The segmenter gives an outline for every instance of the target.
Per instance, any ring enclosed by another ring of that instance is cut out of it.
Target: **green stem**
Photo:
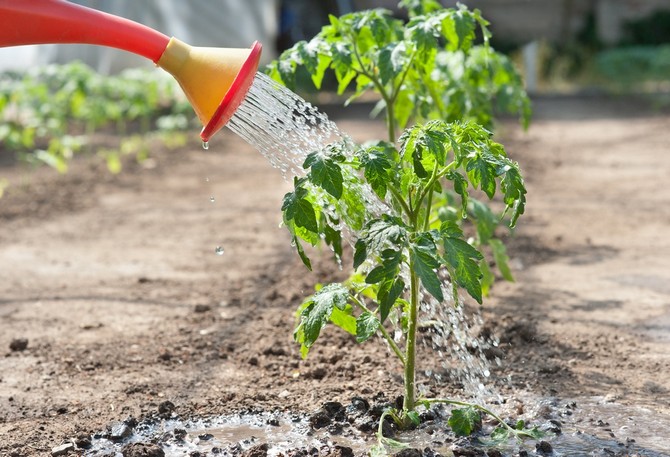
[[[416,336],[417,324],[417,316],[419,296],[419,280],[412,261],[410,259],[410,303],[408,319],[408,329],[406,339],[405,365],[404,376],[404,390],[403,411],[404,415],[415,410],[416,406],[415,377]]]
[[[353,49],[356,60],[360,67],[360,70],[355,70],[360,74],[366,76],[373,84],[384,101],[386,105],[387,125],[389,138],[389,142],[394,143],[396,139],[395,132],[395,128],[393,104],[393,98],[388,96],[384,87],[379,80],[373,73],[366,68],[361,58],[356,45],[355,37],[350,37],[353,44]]]
[[[398,190],[393,186],[388,186],[388,188],[393,196],[396,200],[401,206],[409,218],[412,218],[413,216],[412,212],[408,204]]]
[[[477,404],[454,400],[448,399],[422,399],[421,401],[424,405],[428,405],[434,403],[448,404],[457,406],[470,407],[477,409],[489,415],[495,419],[498,423],[506,428],[511,431],[517,432],[517,430],[510,426],[500,417],[487,408]]]
[[[378,328],[384,338],[400,361],[404,368],[405,365],[405,358],[402,352],[386,329],[385,329],[380,321]],[[359,300],[355,297],[351,296],[353,303],[363,311],[372,314],[372,312]]]

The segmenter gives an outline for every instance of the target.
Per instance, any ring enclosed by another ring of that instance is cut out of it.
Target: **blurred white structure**
[[[264,45],[262,63],[266,63],[276,56],[274,48],[278,25],[278,0],[154,0],[132,1],[108,0],[76,0],[77,3],[136,21],[195,46],[230,47],[247,48],[257,39]],[[51,45],[47,45],[0,48],[0,70],[27,68],[31,66],[50,63],[66,63],[79,59],[104,74],[114,73],[128,67],[153,65],[150,61],[130,53],[110,48],[87,45]]]

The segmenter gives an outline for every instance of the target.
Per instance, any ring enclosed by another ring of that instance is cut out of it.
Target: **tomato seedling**
[[[446,10],[433,0],[406,0],[400,3],[408,10],[410,19],[406,24],[381,8],[330,18],[330,23],[311,41],[297,43],[270,66],[269,74],[293,88],[298,70],[307,69],[315,86],[319,89],[327,70],[334,72],[340,94],[354,86],[350,101],[371,90],[379,95],[378,109],[385,111],[388,139],[360,146],[337,143],[308,154],[303,165],[306,175],[294,178],[294,190],[285,195],[282,207],[284,223],[304,264],[312,268],[302,243],[314,245],[324,242],[340,257],[345,239],[353,243],[353,273],[347,281],[325,285],[300,305],[294,335],[305,358],[326,324],[333,323],[363,342],[378,334],[385,339],[404,369],[403,410],[385,413],[403,427],[411,427],[418,419],[417,406],[440,402],[463,407],[453,411],[449,424],[457,435],[470,435],[482,411],[498,419],[501,425],[493,437],[534,435],[536,431],[512,428],[485,407],[453,400],[418,398],[415,387],[417,326],[420,301],[427,295],[442,303],[449,294],[457,304],[462,290],[480,304],[494,277],[482,251],[488,248],[502,276],[512,280],[504,245],[494,234],[503,216],[512,228],[525,210],[526,191],[518,164],[508,157],[503,146],[492,139],[491,128],[495,103],[505,111],[518,113],[524,125],[528,122],[530,106],[519,76],[507,58],[490,48],[488,23],[479,13],[463,6]],[[492,200],[499,194],[505,210],[498,216],[481,198]],[[392,337],[387,327],[399,328],[404,336],[404,349]],[[477,32],[483,37],[483,45],[475,45]],[[473,222],[475,237],[466,236]]]

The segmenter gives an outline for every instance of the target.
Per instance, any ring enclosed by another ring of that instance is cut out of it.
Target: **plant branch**
[[[399,359],[403,367],[405,366],[405,358],[402,352],[386,329],[385,329],[380,321],[378,328],[380,332],[395,354]],[[368,313],[373,314],[357,297],[351,296],[352,299],[355,305],[363,311]]]

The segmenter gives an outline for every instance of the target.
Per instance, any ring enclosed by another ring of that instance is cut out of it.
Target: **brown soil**
[[[281,199],[289,186],[253,149],[226,131],[204,152],[197,143],[170,153],[156,147],[150,162],[128,165],[122,174],[113,177],[95,160],[78,160],[66,176],[44,169],[31,172],[12,163],[1,166],[0,175],[13,183],[0,205],[0,456],[50,455],[53,447],[131,416],[142,419],[170,400],[181,417],[221,414],[247,407],[311,411],[327,400],[349,401],[353,395],[372,395],[383,389],[392,396],[400,392],[399,376],[389,352],[377,341],[360,346],[339,331],[329,329],[305,362],[291,338],[295,309],[314,284],[340,274],[324,254],[312,274],[303,269],[279,223]],[[508,150],[525,171],[530,203],[508,246],[517,283],[498,283],[484,309],[484,317],[501,340],[506,359],[495,375],[511,375],[511,385],[500,387],[509,398],[523,391],[537,396],[558,395],[566,397],[605,396],[623,404],[648,406],[662,414],[670,413],[670,191],[666,185],[669,173],[670,118],[625,101],[571,98],[537,100],[535,122],[526,134],[507,121],[499,131]],[[337,124],[358,139],[383,137],[384,128],[372,120],[343,118]],[[435,388],[442,393],[464,395],[446,383]],[[214,255],[218,245],[225,249],[224,255]]]

